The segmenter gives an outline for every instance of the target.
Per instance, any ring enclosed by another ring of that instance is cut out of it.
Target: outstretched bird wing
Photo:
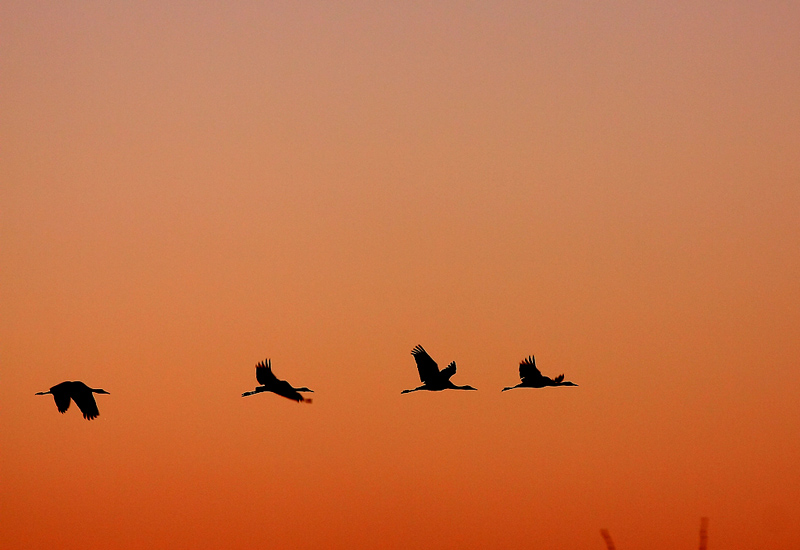
[[[437,379],[439,374],[438,364],[431,358],[421,345],[417,345],[411,352],[416,362],[421,382],[424,384],[431,382]]]
[[[541,373],[536,366],[534,356],[529,356],[520,363],[519,370],[520,379],[524,382],[528,379],[537,379],[542,377]]]
[[[271,389],[276,394],[295,401],[300,402],[306,401],[302,395],[298,392],[286,381],[281,380],[276,383]]]
[[[256,378],[258,382],[262,385],[268,385],[273,384],[279,380],[276,377],[273,373],[271,367],[271,363],[269,359],[264,360],[256,365]]]
[[[50,393],[53,395],[55,403],[59,412],[64,413],[69,409],[71,399],[69,386],[67,382],[63,382],[50,388]]]
[[[446,368],[442,369],[441,374],[441,378],[444,380],[449,380],[456,372],[456,362],[452,361]]]
[[[82,383],[78,382],[73,384],[72,393],[72,398],[83,414],[84,418],[91,420],[99,416],[99,411],[92,392],[90,388]]]

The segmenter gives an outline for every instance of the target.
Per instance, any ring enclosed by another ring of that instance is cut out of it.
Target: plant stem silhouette
[[[707,550],[708,528],[709,517],[702,517],[701,519],[699,547],[699,550]]]

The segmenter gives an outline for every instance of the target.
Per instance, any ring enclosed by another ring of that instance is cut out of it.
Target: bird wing
[[[519,368],[519,373],[521,381],[525,381],[527,377],[527,379],[535,379],[543,377],[541,373],[536,366],[534,356],[529,356],[520,363]]]
[[[269,385],[277,382],[277,378],[273,373],[271,367],[271,363],[269,359],[264,360],[256,365],[256,378],[258,382],[262,385]]]
[[[278,381],[274,386],[270,388],[272,392],[276,393],[276,394],[292,400],[298,402],[306,401],[305,400],[302,395],[298,392],[286,381]]]
[[[91,420],[99,416],[99,411],[91,389],[83,383],[78,382],[73,385],[72,392],[72,398],[83,414],[84,418]]]
[[[66,383],[61,383],[49,389],[54,398],[55,403],[59,412],[64,413],[67,411],[70,405],[71,399],[69,387],[64,385]]]
[[[431,358],[421,345],[417,345],[411,352],[416,362],[421,382],[424,384],[431,382],[437,379],[439,374],[438,364]]]
[[[449,380],[456,372],[456,362],[452,361],[446,368],[442,369],[441,374],[441,378],[444,380]]]

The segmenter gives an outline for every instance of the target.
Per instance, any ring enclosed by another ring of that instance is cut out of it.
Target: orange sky
[[[333,548],[471,548],[604,549],[599,530],[608,527],[619,549],[696,549],[700,516],[710,516],[709,547],[733,550],[800,548],[800,419],[797,396],[800,389],[800,6],[785,2],[581,2],[337,3],[6,2],[0,6],[0,385],[0,548]],[[455,383],[477,386],[479,392],[399,393],[420,383],[409,350],[421,343],[441,365],[457,360]],[[75,410],[59,416],[51,398],[32,395],[64,380],[81,380],[112,393],[96,397],[102,416],[89,423]],[[256,385],[253,366],[269,356],[277,375],[315,390],[313,405],[300,406],[273,395],[239,396]],[[517,363],[531,353],[548,376],[564,372],[579,388],[499,391],[518,382]]]

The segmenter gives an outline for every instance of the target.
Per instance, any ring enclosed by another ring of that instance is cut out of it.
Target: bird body
[[[553,379],[543,375],[541,373],[536,366],[534,356],[530,356],[519,364],[519,372],[521,383],[515,386],[509,387],[505,387],[502,391],[518,388],[540,388],[552,386],[578,386],[571,381],[564,381],[564,373]]]
[[[99,416],[99,410],[92,393],[109,394],[106,390],[92,388],[79,381],[66,381],[51,387],[47,392],[38,392],[34,395],[41,395],[52,394],[58,410],[63,414],[68,410],[71,401],[74,401],[83,414],[84,418],[91,420]]]
[[[253,390],[242,394],[242,398],[248,396],[263,392],[271,392],[297,402],[302,402],[311,403],[312,399],[303,397],[300,392],[314,392],[306,387],[295,388],[285,380],[278,379],[272,372],[270,359],[265,360],[256,365],[256,378],[260,385]]]
[[[446,389],[473,390],[477,389],[470,386],[456,386],[450,379],[456,372],[456,365],[455,361],[451,362],[446,368],[439,370],[438,365],[422,347],[421,345],[417,345],[411,353],[415,360],[422,385],[413,389],[402,390],[402,394],[420,390],[439,391]]]

